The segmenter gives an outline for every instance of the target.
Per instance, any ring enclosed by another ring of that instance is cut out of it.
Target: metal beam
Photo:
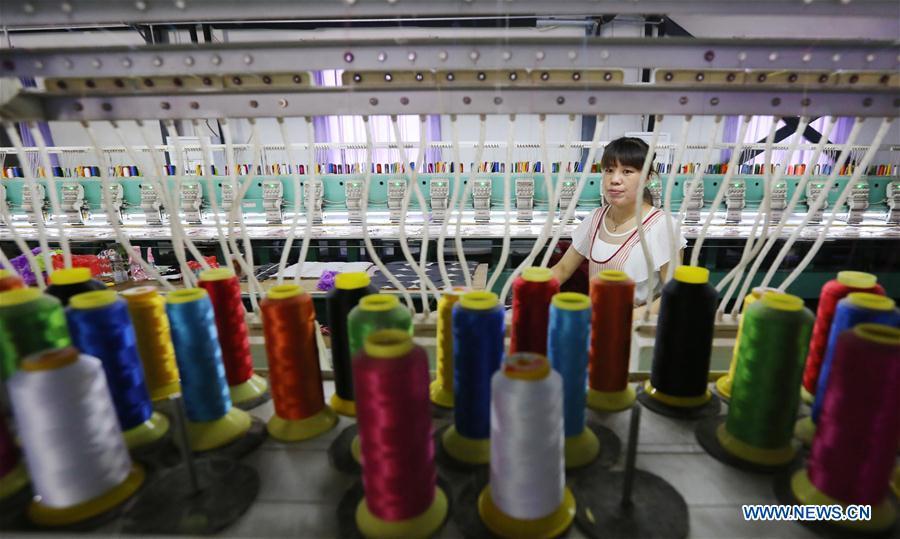
[[[671,15],[703,13],[709,15],[834,16],[883,16],[887,13],[896,13],[896,2],[892,0],[855,0],[851,2],[839,0],[578,0],[553,1],[539,0],[289,0],[30,0],[22,1],[2,0],[0,4],[0,18],[8,28],[63,27],[120,23],[138,24],[192,23],[346,19],[404,19],[433,17],[542,16],[572,17],[605,14],[660,14]]]
[[[325,113],[330,115],[443,114],[689,114],[714,115],[759,114],[786,116],[804,115],[813,116],[832,115],[894,117],[900,115],[900,99],[892,89],[853,90],[811,90],[807,88],[768,87],[714,87],[706,88],[645,85],[621,85],[595,88],[543,88],[535,87],[426,89],[416,88],[386,88],[364,89],[349,87],[292,91],[187,94],[183,92],[162,94],[126,94],[102,96],[60,96],[36,93],[20,95],[0,109],[0,116],[12,120],[55,120],[60,121],[141,119],[152,120],[170,119],[316,116]]]
[[[717,70],[897,71],[900,67],[897,43],[884,41],[825,41],[720,39],[712,40],[681,38],[654,39],[632,38],[545,38],[530,37],[499,40],[495,38],[386,40],[381,39],[313,40],[299,42],[165,45],[99,47],[62,49],[0,49],[0,77],[116,77],[181,76],[284,72],[293,69],[304,71],[331,69],[378,70],[578,69],[646,68]]]

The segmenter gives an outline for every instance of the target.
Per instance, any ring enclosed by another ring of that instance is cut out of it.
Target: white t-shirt
[[[589,261],[591,278],[602,269],[618,269],[624,271],[635,283],[635,304],[643,304],[647,302],[648,294],[647,286],[648,282],[647,266],[636,228],[634,228],[621,245],[608,243],[599,237],[599,228],[602,224],[602,219],[608,207],[594,209],[577,227],[572,236],[572,246]],[[654,295],[658,294],[661,287],[659,276],[659,268],[670,260],[670,242],[662,211],[654,209],[644,219],[644,235],[655,267],[654,284]],[[677,227],[675,220],[669,216],[676,236],[676,250],[682,249],[688,243]]]

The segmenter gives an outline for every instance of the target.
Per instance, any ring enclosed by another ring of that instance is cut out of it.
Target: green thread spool
[[[718,440],[728,452],[739,458],[761,465],[779,465],[790,461],[794,456],[795,451],[791,444],[796,413],[799,402],[799,388],[815,317],[798,296],[774,292],[766,292],[759,301],[754,302],[746,311],[740,346],[740,360],[737,365],[732,390],[732,397],[727,418],[717,433]]]
[[[19,363],[24,357],[50,349],[64,348],[71,345],[65,314],[60,301],[53,297],[42,293],[37,288],[21,288],[0,293],[0,380],[6,381],[18,368]]]
[[[348,334],[351,357],[355,356],[363,347],[365,341],[369,334],[377,330],[386,329],[396,329],[405,331],[412,335],[413,330],[411,313],[405,308],[401,306],[396,296],[384,294],[372,294],[363,297],[357,306],[352,309],[348,316]]]

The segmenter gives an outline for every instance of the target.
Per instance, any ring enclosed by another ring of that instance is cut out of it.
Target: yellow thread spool
[[[136,335],[138,348],[144,371],[146,384],[152,400],[158,401],[180,392],[180,377],[175,359],[175,353],[171,338],[169,321],[165,309],[165,300],[156,287],[144,286],[130,289],[121,294],[126,301]]]
[[[462,295],[468,291],[465,287],[455,287],[444,292],[438,303],[438,316],[436,332],[437,345],[436,350],[436,379],[431,383],[430,390],[431,399],[434,404],[447,408],[452,408],[454,404],[453,374],[453,348],[452,325],[452,313],[453,307]]]

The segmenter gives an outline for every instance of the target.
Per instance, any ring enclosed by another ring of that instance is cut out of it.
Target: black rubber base
[[[453,408],[447,408],[437,405],[432,402],[431,405],[431,418],[438,420],[446,420],[452,422],[453,418],[454,410]]]
[[[829,521],[799,521],[795,523],[803,526],[811,530],[818,535],[830,539],[857,539],[861,537],[872,538],[895,538],[900,537],[900,518],[892,527],[881,532],[873,533],[866,533],[856,530],[849,530]],[[800,465],[796,464],[776,476],[773,482],[773,490],[775,497],[779,504],[800,505],[800,501],[795,497],[791,488],[791,479],[794,473],[800,469]],[[898,508],[897,499],[893,497],[889,490],[888,495],[891,502]]]
[[[644,391],[643,384],[639,384],[637,390],[637,401],[649,410],[661,415],[678,419],[692,420],[715,416],[719,414],[721,409],[721,402],[718,396],[713,393],[710,400],[702,406],[686,408],[667,405],[652,397]]]
[[[195,453],[196,455],[205,457],[231,459],[239,459],[253,451],[263,443],[267,436],[267,431],[265,423],[258,418],[252,416],[252,422],[250,428],[243,436],[228,444],[219,448],[201,452]]]
[[[345,493],[342,497],[337,507],[338,529],[338,538],[343,539],[365,539],[357,526],[355,517],[357,506],[364,496],[364,488],[361,480],[355,482]],[[454,504],[453,497],[449,482],[439,475],[437,479],[437,484],[444,492],[447,497],[448,503],[448,509],[447,516],[452,515],[454,511]],[[443,526],[442,526],[435,535],[438,535]]]
[[[777,473],[796,464],[800,457],[799,449],[793,459],[789,462],[782,465],[770,466],[750,462],[737,457],[725,450],[719,441],[717,434],[718,426],[726,421],[724,416],[706,418],[696,426],[695,435],[699,443],[708,454],[717,460],[727,465],[749,472],[764,474],[770,474]]]
[[[268,389],[264,393],[257,397],[240,403],[233,402],[233,406],[240,409],[247,411],[251,410],[271,400],[271,395]]]
[[[177,465],[181,459],[179,450],[173,439],[173,432],[174,424],[170,419],[170,429],[162,438],[148,445],[136,448],[129,451],[133,459],[143,465],[147,473],[151,474],[157,471]]]
[[[443,448],[442,437],[444,433],[453,423],[449,423],[436,430],[433,437],[435,445],[435,461],[439,468],[446,473],[451,476],[462,474],[467,475],[488,469],[489,464],[471,464],[456,460]]]
[[[130,507],[124,518],[123,529],[126,533],[151,534],[205,535],[215,533],[236,521],[251,506],[259,491],[260,482],[257,472],[252,468],[229,459],[215,458],[197,458],[194,463],[200,489],[193,493],[187,467],[182,465],[165,471],[143,491]]]
[[[343,473],[357,475],[361,474],[361,468],[359,464],[353,457],[351,448],[353,440],[358,433],[358,428],[355,422],[344,429],[332,443],[329,447],[328,452],[329,461],[334,468]]]
[[[730,396],[726,396],[718,390],[718,387],[716,383],[713,383],[711,390],[714,395],[718,396],[721,401],[729,405],[731,399]]]
[[[0,531],[9,531],[25,529],[32,527],[25,517],[25,512],[33,497],[33,493],[30,484],[23,486],[19,491],[0,501]]]
[[[624,472],[618,471],[604,471],[594,474],[582,476],[575,480],[572,489],[577,501],[575,521],[578,527],[587,537],[601,539],[673,539],[686,537],[689,529],[688,507],[681,494],[665,480],[651,473],[636,468],[634,477],[631,504],[623,507],[621,500]]]
[[[586,422],[586,428],[590,429],[598,438],[600,445],[600,449],[596,459],[590,463],[580,468],[567,468],[566,473],[567,477],[577,477],[583,474],[592,473],[599,469],[606,469],[615,465],[618,461],[621,454],[622,447],[622,443],[618,436],[610,429],[602,425],[598,419],[588,415]]]

